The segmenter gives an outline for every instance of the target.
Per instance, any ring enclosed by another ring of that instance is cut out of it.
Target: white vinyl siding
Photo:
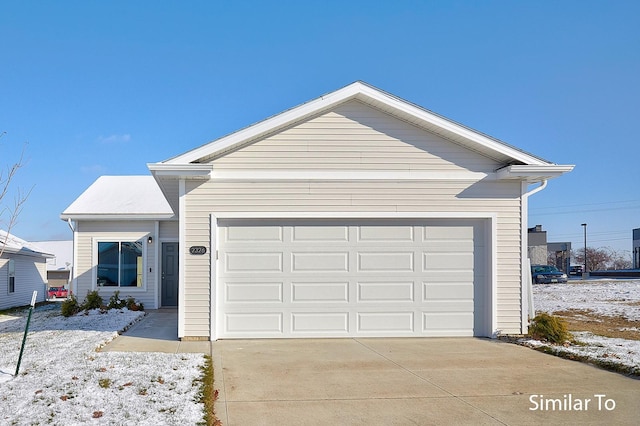
[[[155,235],[155,223],[139,221],[115,221],[111,222],[87,221],[78,223],[77,233],[77,263],[75,270],[76,277],[74,282],[75,286],[72,290],[81,303],[88,293],[97,289],[104,301],[108,302],[109,297],[116,291],[120,291],[120,297],[125,298],[130,296],[143,303],[146,309],[157,309],[157,293],[156,289],[158,273],[155,268],[156,248],[159,239]],[[142,288],[132,287],[100,287],[96,286],[97,243],[101,241],[136,241],[143,240],[143,284]],[[146,243],[149,235],[154,237],[152,244]]]
[[[504,332],[520,333],[520,182],[357,182],[220,182],[211,181],[204,183],[187,183],[187,246],[204,245],[210,250],[208,238],[210,223],[209,215],[217,211],[232,212],[391,212],[452,212],[495,212],[497,219],[497,261],[499,265],[497,280],[498,329]],[[187,281],[186,333],[197,332],[196,336],[205,336],[204,331],[208,330],[209,312],[210,256],[187,256]]]
[[[4,253],[0,260],[0,309],[7,309],[13,307],[29,305],[32,298],[33,290],[38,292],[36,301],[41,302],[45,300],[46,296],[46,259],[35,258],[30,256],[17,255]],[[9,294],[8,271],[9,256],[13,259],[15,270],[15,291]]]
[[[351,101],[317,117],[296,125],[288,129],[218,158],[214,160],[216,170],[239,169],[256,171],[265,170],[359,170],[382,171],[457,171],[494,172],[498,163],[439,136],[397,119],[357,101]]]

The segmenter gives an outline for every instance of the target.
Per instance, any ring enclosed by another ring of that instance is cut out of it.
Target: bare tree
[[[633,265],[632,264],[631,253],[628,251],[622,250],[624,251],[619,251],[611,250],[611,268],[615,270],[627,269],[631,269]]]
[[[7,165],[5,169],[0,169],[0,229],[4,230],[6,233],[0,241],[0,255],[1,257],[6,247],[7,240],[12,228],[16,223],[19,216],[30,194],[33,187],[26,191],[16,188],[13,196],[13,200],[7,200],[10,196],[10,191],[13,190],[12,184],[18,171],[24,166],[24,147],[17,162]],[[0,135],[0,139],[7,133],[3,131]]]
[[[620,253],[608,247],[598,248],[587,247],[587,267],[589,271],[627,269],[631,268],[631,261],[630,254],[627,252]],[[577,264],[584,265],[584,247],[575,251],[572,256]]]

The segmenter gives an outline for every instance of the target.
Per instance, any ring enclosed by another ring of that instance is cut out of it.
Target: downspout
[[[527,307],[527,310],[522,309],[521,326],[522,335],[528,331],[528,325],[530,320],[535,313],[532,288],[532,282],[530,274],[530,261],[528,258],[528,198],[536,193],[541,191],[546,188],[548,181],[545,179],[541,181],[539,186],[527,192],[524,192],[522,198],[523,202],[522,227],[522,258],[521,262],[522,268],[522,275],[521,279],[523,292],[522,293],[523,301],[522,305]],[[526,185],[525,181],[522,185]]]
[[[76,282],[75,273],[75,265],[77,264],[76,253],[76,224],[68,217],[67,222],[71,230],[73,235],[72,252],[72,265],[70,266],[68,286],[69,286],[69,294],[74,294],[73,291],[75,287]]]

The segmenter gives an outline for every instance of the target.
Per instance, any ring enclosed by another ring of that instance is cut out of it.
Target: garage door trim
[[[210,276],[211,276],[210,319],[211,340],[216,341],[222,334],[222,325],[218,318],[221,311],[221,290],[218,285],[218,224],[219,220],[236,219],[276,220],[299,219],[415,219],[423,220],[436,219],[481,219],[485,220],[484,234],[485,244],[489,249],[487,253],[488,257],[485,269],[485,283],[491,294],[484,297],[488,305],[485,312],[486,334],[491,336],[496,334],[497,316],[497,248],[495,243],[497,239],[497,213],[491,212],[216,212],[210,214],[210,244],[212,256]]]

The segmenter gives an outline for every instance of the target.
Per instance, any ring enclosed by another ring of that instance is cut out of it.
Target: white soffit
[[[559,165],[552,164],[548,165],[511,165],[497,170],[496,175],[497,179],[502,180],[521,180],[531,182],[537,182],[557,177],[573,170],[574,166],[572,165]]]

